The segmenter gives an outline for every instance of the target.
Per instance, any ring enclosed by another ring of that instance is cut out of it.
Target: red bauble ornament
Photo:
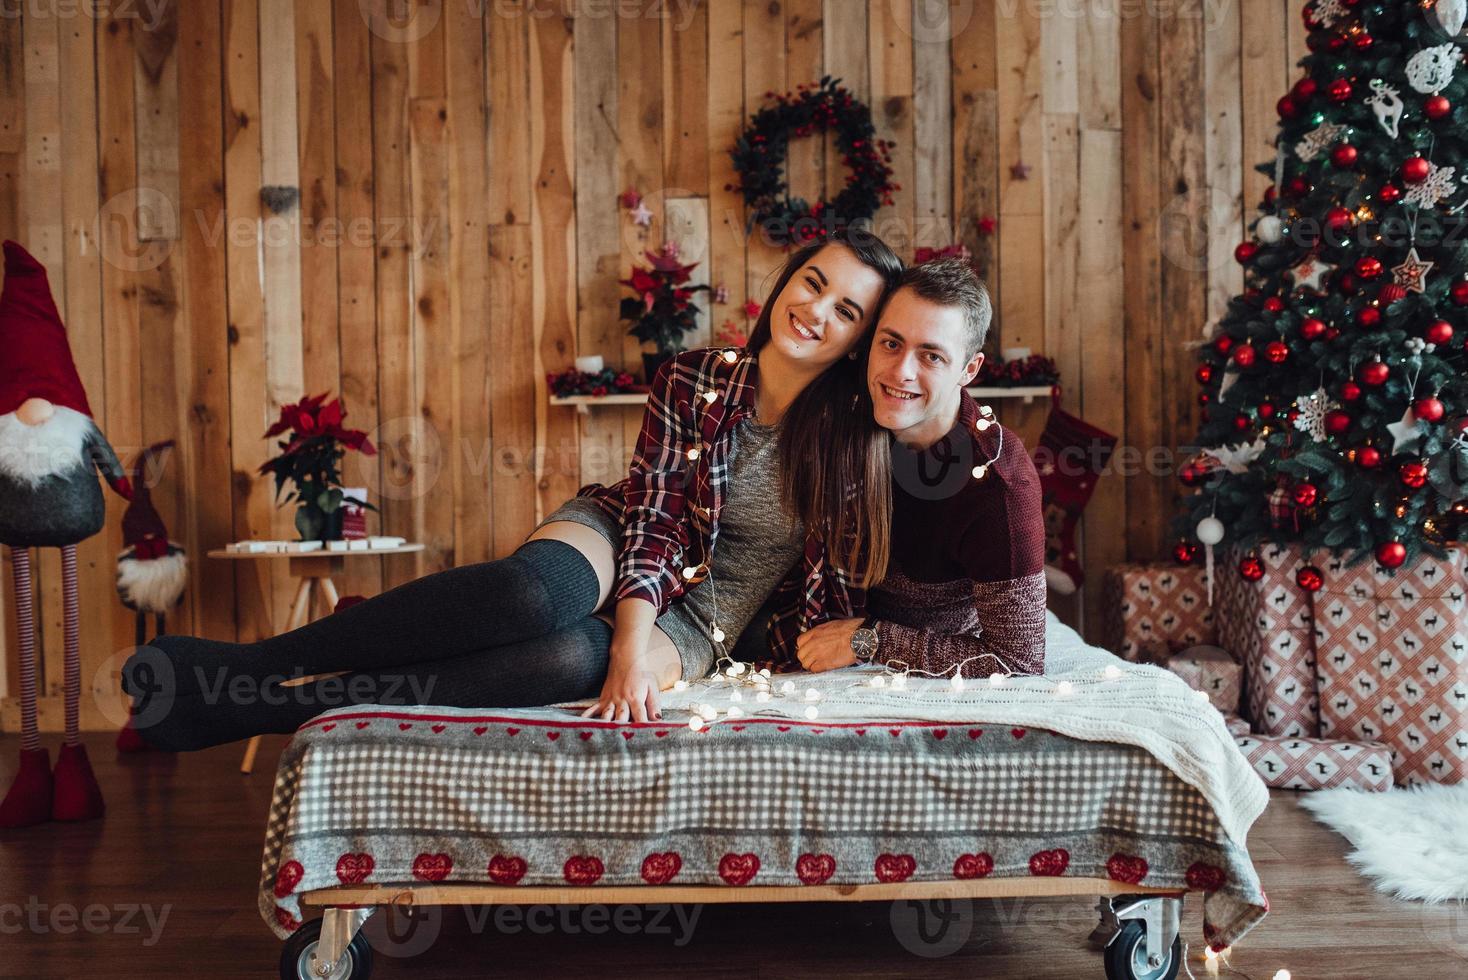
[[[1370,256],[1362,256],[1355,264],[1355,274],[1362,279],[1372,279],[1380,275],[1383,270],[1382,262],[1374,257]]]
[[[1246,431],[1252,426],[1252,420],[1246,415],[1239,413],[1234,419],[1234,428],[1241,432]]]
[[[1191,564],[1195,561],[1198,553],[1199,547],[1195,542],[1181,541],[1173,547],[1173,554],[1174,558],[1178,563],[1186,565]]]
[[[1308,193],[1310,189],[1310,185],[1307,179],[1301,175],[1292,176],[1287,182],[1285,192],[1287,196],[1300,197]]]
[[[1306,76],[1298,80],[1291,89],[1289,96],[1297,105],[1307,102],[1316,93],[1317,85],[1313,78]]]
[[[1312,565],[1306,565],[1298,570],[1296,577],[1297,586],[1308,592],[1318,592],[1323,585],[1323,575],[1320,569]]]
[[[1309,341],[1313,341],[1320,338],[1325,332],[1327,328],[1325,323],[1319,319],[1314,317],[1309,317],[1302,321],[1300,328],[1300,332],[1302,339]]]
[[[1402,195],[1402,190],[1396,184],[1386,183],[1380,188],[1377,193],[1378,200],[1382,203],[1389,204],[1396,202]]]
[[[1430,171],[1430,164],[1424,157],[1414,156],[1403,162],[1401,166],[1400,171],[1403,180],[1409,183],[1419,183],[1427,178]]]
[[[1352,84],[1345,78],[1337,78],[1330,83],[1327,88],[1327,94],[1332,101],[1342,103],[1348,100],[1352,93]]]
[[[1326,40],[1325,45],[1328,52],[1332,53],[1336,53],[1342,50],[1346,43],[1346,39],[1340,35],[1332,35]]]
[[[1275,340],[1266,345],[1265,350],[1265,356],[1267,360],[1274,364],[1281,364],[1288,358],[1289,352],[1288,346],[1283,341]]]
[[[1425,485],[1427,478],[1427,467],[1420,461],[1413,460],[1402,464],[1399,468],[1399,478],[1404,485],[1413,489],[1418,489]]]
[[[1239,574],[1247,581],[1253,582],[1261,579],[1265,573],[1264,565],[1257,556],[1250,555],[1243,558],[1239,565]]]
[[[1343,435],[1350,429],[1352,422],[1352,417],[1344,411],[1339,409],[1333,409],[1327,413],[1324,419],[1325,429],[1329,435]]]
[[[1358,51],[1366,51],[1370,49],[1374,42],[1374,38],[1368,33],[1362,32],[1354,37],[1354,44]]]
[[[1356,456],[1356,462],[1358,466],[1367,469],[1373,469],[1380,465],[1381,459],[1381,454],[1374,446],[1365,446],[1358,450]]]
[[[1203,391],[1198,394],[1198,401],[1200,405],[1206,405],[1210,403],[1211,399],[1209,392]]]
[[[1384,284],[1378,292],[1378,300],[1381,305],[1389,305],[1406,297],[1407,290],[1405,286],[1395,282]]]
[[[1407,554],[1406,547],[1397,541],[1385,542],[1376,548],[1375,555],[1376,561],[1385,568],[1392,569],[1399,567],[1405,562]]]
[[[1374,306],[1364,306],[1357,314],[1357,323],[1364,328],[1372,328],[1379,324],[1381,317],[1381,313],[1379,308]]]
[[[1424,339],[1431,343],[1438,345],[1445,345],[1452,339],[1454,332],[1452,325],[1447,320],[1438,320],[1429,325],[1424,334]]]
[[[1412,411],[1416,418],[1430,422],[1436,422],[1441,420],[1445,413],[1444,404],[1435,396],[1426,396],[1417,399],[1413,402]]]
[[[1277,411],[1275,407],[1272,403],[1265,401],[1258,406],[1257,412],[1260,418],[1265,419],[1272,419]]]
[[[1328,229],[1337,230],[1350,227],[1354,217],[1350,211],[1342,207],[1336,206],[1328,210],[1324,219],[1325,224]]]
[[[1353,381],[1348,380],[1341,385],[1341,397],[1344,402],[1355,402],[1361,397],[1362,391],[1361,387]]]
[[[1266,299],[1263,304],[1263,308],[1266,312],[1273,313],[1278,313],[1284,309],[1284,302],[1277,296],[1271,296]]]
[[[1282,97],[1277,101],[1276,106],[1277,112],[1280,117],[1286,119],[1293,118],[1298,112],[1298,108],[1295,102],[1287,95]]]
[[[1314,506],[1318,498],[1318,488],[1313,484],[1306,482],[1301,482],[1294,485],[1292,497],[1298,507],[1309,507]]]
[[[1299,416],[1299,412],[1295,409],[1291,409],[1286,415],[1286,421],[1291,425],[1293,425]]]
[[[1468,305],[1468,280],[1453,283],[1450,289],[1450,297],[1454,304],[1460,306]]]
[[[1237,262],[1241,264],[1246,264],[1254,258],[1258,251],[1259,246],[1254,241],[1246,241],[1240,243],[1236,248],[1234,252],[1234,256]]]
[[[1272,207],[1277,199],[1278,191],[1274,185],[1270,185],[1265,191],[1263,195],[1263,200],[1266,206]]]
[[[1195,370],[1195,378],[1198,383],[1207,385],[1211,380],[1213,370],[1211,365],[1207,364],[1202,364]]]
[[[1256,359],[1256,350],[1251,344],[1244,344],[1237,347],[1233,350],[1232,357],[1235,363],[1242,368],[1248,368],[1254,366]]]
[[[1430,119],[1437,120],[1447,116],[1451,111],[1451,104],[1447,98],[1439,94],[1430,96],[1424,101],[1423,108],[1425,113]]]
[[[1326,330],[1325,339],[1328,341],[1332,341],[1336,339],[1340,336],[1340,330],[1332,325]]]
[[[1358,369],[1357,376],[1361,383],[1370,387],[1378,387],[1385,383],[1389,376],[1390,370],[1386,364],[1378,360],[1365,363]]]
[[[1231,335],[1221,334],[1214,340],[1214,347],[1217,353],[1221,355],[1227,355],[1234,346],[1235,342]]]
[[[1351,168],[1356,162],[1359,153],[1352,144],[1341,144],[1332,151],[1331,158],[1333,164],[1340,168]]]

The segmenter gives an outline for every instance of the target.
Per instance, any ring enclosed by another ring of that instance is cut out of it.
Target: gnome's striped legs
[[[64,616],[64,694],[65,726],[64,745],[73,746],[79,744],[79,727],[78,716],[80,692],[79,621],[76,544],[67,544],[62,549],[63,594]]]
[[[19,642],[22,731],[21,745],[22,751],[34,751],[40,748],[37,719],[36,651],[30,554],[29,548],[10,548],[12,561]]]

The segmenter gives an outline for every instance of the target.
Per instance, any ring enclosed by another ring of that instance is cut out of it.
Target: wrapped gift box
[[[1371,561],[1348,569],[1338,559],[1319,563],[1326,582],[1315,598],[1317,673],[1323,735],[1378,740],[1390,747],[1396,780],[1403,785],[1462,782],[1468,775],[1468,615],[1465,611],[1465,551],[1453,548],[1444,560],[1424,556],[1413,565],[1397,569],[1395,576]]]
[[[1307,563],[1299,545],[1266,544],[1256,550],[1266,572],[1259,581],[1246,581],[1237,570],[1244,553],[1233,547],[1225,552],[1217,570],[1216,611],[1220,644],[1244,665],[1245,712],[1256,732],[1273,735],[1315,737],[1319,732],[1319,713],[1315,675],[1315,640],[1313,631],[1311,594],[1300,588],[1295,580],[1298,569]]]
[[[1243,674],[1242,668],[1226,650],[1216,646],[1196,646],[1172,656],[1166,663],[1167,669],[1183,678],[1193,689],[1205,692],[1213,706],[1226,716],[1237,712],[1241,701]]]
[[[1216,642],[1213,611],[1208,604],[1202,566],[1126,564],[1112,567],[1106,572],[1103,583],[1104,633],[1102,644],[1127,660],[1161,664],[1172,654],[1196,645]]]
[[[1316,790],[1347,786],[1370,791],[1384,791],[1392,788],[1393,778],[1390,749],[1380,743],[1340,741],[1302,737],[1259,735],[1244,735],[1234,739],[1240,750],[1267,785],[1277,788]]]
[[[1236,714],[1230,713],[1224,714],[1225,726],[1229,733],[1237,738],[1251,734],[1250,722]]]

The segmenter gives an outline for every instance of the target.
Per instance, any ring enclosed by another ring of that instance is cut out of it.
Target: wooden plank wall
[[[708,302],[696,344],[762,294],[783,253],[748,233],[727,152],[741,122],[773,92],[833,74],[871,104],[880,136],[893,140],[897,190],[876,226],[900,253],[961,240],[974,252],[996,302],[992,349],[1026,346],[1060,362],[1066,408],[1121,436],[1125,447],[1095,493],[1082,536],[1090,587],[1056,609],[1095,636],[1100,572],[1114,562],[1163,556],[1175,485],[1167,458],[1149,473],[1148,454],[1190,438],[1197,415],[1188,346],[1240,285],[1230,256],[1268,182],[1252,165],[1273,156],[1274,106],[1304,48],[1296,1],[1193,0],[1156,9],[989,0],[695,0],[614,4],[592,0],[199,0],[89,5],[33,0],[0,20],[0,234],[23,241],[47,264],[98,419],[125,460],[160,438],[179,443],[152,490],[160,512],[193,558],[189,591],[171,626],[221,637],[258,637],[282,620],[292,584],[278,565],[210,562],[202,553],[235,537],[291,535],[291,519],[253,472],[271,449],[260,435],[283,404],[310,392],[337,391],[383,453],[347,462],[348,484],[367,486],[382,512],[371,523],[428,544],[422,555],[352,562],[341,592],[369,594],[429,571],[510,553],[539,519],[583,484],[623,473],[640,421],[636,412],[609,408],[583,416],[547,405],[545,376],[585,352],[640,371],[640,349],[617,320],[618,280],[644,250],[675,239],[704,282],[728,287],[727,303]],[[114,668],[133,630],[111,587],[123,503],[110,496],[107,530],[81,546],[87,727],[110,727],[118,716]],[[38,563],[46,726],[60,723],[60,559],[47,551]],[[839,187],[843,171],[829,140],[795,143],[788,171],[795,192],[815,197]],[[1002,414],[1033,445],[1049,406],[1012,404]],[[650,227],[634,225],[617,196],[632,187],[654,213]],[[9,563],[5,563],[0,644],[14,651]],[[16,664],[9,652],[1,679],[14,691]],[[7,698],[0,722],[13,728],[17,712]]]

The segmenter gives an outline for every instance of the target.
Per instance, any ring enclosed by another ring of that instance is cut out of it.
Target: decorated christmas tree
[[[1273,177],[1250,237],[1234,253],[1244,268],[1245,289],[1208,333],[1196,372],[1204,418],[1197,442],[1203,453],[1182,468],[1183,483],[1198,489],[1177,519],[1177,558],[1191,562],[1203,545],[1227,542],[1250,548],[1262,540],[1293,541],[1394,568],[1459,536],[1468,512],[1468,221],[1468,69],[1463,66],[1465,0],[1410,2],[1318,0],[1304,8],[1310,54],[1302,60],[1303,74],[1277,103],[1280,120],[1276,158],[1258,168]]]

